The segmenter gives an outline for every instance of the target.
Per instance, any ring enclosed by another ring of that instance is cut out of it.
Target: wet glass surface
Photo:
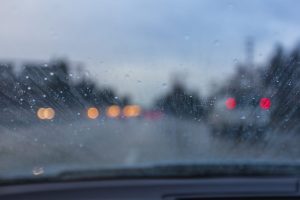
[[[300,15],[298,11],[299,2],[295,0],[282,1],[278,0],[249,1],[225,0],[220,1],[202,0],[181,1],[177,0],[155,1],[144,0],[104,1],[57,1],[44,1],[32,0],[24,1],[5,0],[0,3],[0,158],[0,177],[25,175],[35,177],[80,168],[86,169],[151,165],[159,164],[211,162],[219,161],[232,162],[300,162],[299,134],[300,104],[300,68],[299,23]]]

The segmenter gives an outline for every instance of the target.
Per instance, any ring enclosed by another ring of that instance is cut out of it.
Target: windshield
[[[292,165],[300,162],[299,134],[300,106],[300,24],[299,0],[253,0],[249,1],[227,0],[167,0],[163,1],[145,0],[103,0],[99,1],[87,0],[44,0],[1,0],[0,5],[0,106],[0,179],[30,178],[45,177],[76,170],[88,171],[93,170],[139,168],[162,165],[167,166],[179,165],[183,168],[196,165],[198,170],[207,164],[228,166],[238,164],[249,165],[254,168],[263,162],[269,165],[284,164]],[[273,173],[266,168],[266,173]],[[235,174],[244,173],[237,170]]]

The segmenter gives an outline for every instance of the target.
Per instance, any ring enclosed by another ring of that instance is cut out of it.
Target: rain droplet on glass
[[[36,176],[38,176],[44,174],[44,170],[43,167],[34,167],[32,171],[32,174]]]

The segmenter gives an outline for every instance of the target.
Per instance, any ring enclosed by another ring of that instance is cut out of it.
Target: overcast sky
[[[21,0],[0,0],[0,59],[21,61],[26,60],[48,60],[54,57],[66,57],[75,63],[83,63],[86,69],[91,72],[90,76],[102,85],[110,85],[117,89],[121,94],[131,94],[136,102],[147,104],[155,97],[170,88],[171,75],[175,73],[186,82],[191,89],[207,93],[212,82],[218,82],[225,79],[234,69],[234,64],[245,61],[245,39],[250,36],[254,38],[255,44],[255,62],[260,63],[269,56],[275,44],[280,42],[287,48],[292,48],[300,38],[300,1],[294,0],[251,0],[246,1],[234,0],[123,0]]]

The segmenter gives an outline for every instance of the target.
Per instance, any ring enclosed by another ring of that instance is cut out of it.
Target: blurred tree
[[[61,118],[72,120],[76,114],[87,106],[93,106],[102,107],[114,104],[123,105],[130,103],[130,97],[119,98],[115,91],[110,88],[101,88],[91,79],[80,74],[77,77],[85,77],[79,81],[75,82],[73,75],[70,71],[70,64],[64,59],[59,59],[48,63],[35,63],[37,62],[25,63],[22,67],[20,73],[17,75],[13,70],[13,63],[0,63],[0,107],[3,111],[3,114],[0,118],[0,124],[11,122],[18,122],[20,124],[25,124],[22,122],[28,122],[36,120],[36,109],[42,107],[53,107],[56,111],[56,119]],[[23,113],[17,115],[16,113]]]
[[[300,79],[299,81],[300,73],[300,49],[298,45],[291,53],[287,53],[285,54],[282,48],[278,47],[263,74],[266,89],[270,92],[273,100],[273,104],[271,112],[272,124],[277,128],[290,129],[294,129],[298,124],[297,122],[300,118],[300,104],[299,100],[300,96]]]
[[[175,82],[171,91],[167,94],[162,96],[157,100],[156,101],[155,106],[162,111],[170,115],[181,118],[191,118],[200,119],[204,114],[204,105],[201,99],[196,93],[192,93],[188,91],[187,90],[180,82]]]

